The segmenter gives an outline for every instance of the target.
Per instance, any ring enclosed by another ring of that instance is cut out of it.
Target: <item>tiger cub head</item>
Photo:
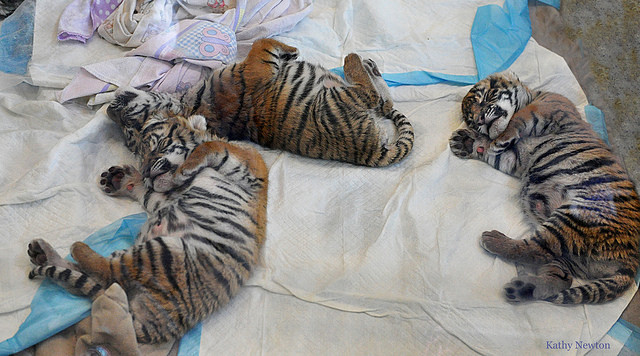
[[[464,98],[462,102],[462,110],[463,118],[469,128],[486,135],[493,139],[503,132],[514,113],[528,104],[532,99],[532,92],[523,84],[522,84],[516,75],[510,72],[502,72],[493,74],[478,82],[468,93]]]
[[[163,192],[170,190],[173,186],[173,176],[178,167],[182,164],[193,150],[202,143],[214,139],[207,130],[205,117],[198,115],[194,115],[188,118],[177,116],[166,117],[156,115],[147,120],[143,126],[139,136],[138,149],[142,164],[140,170],[148,187],[153,187],[154,191]]]
[[[160,192],[165,192],[173,188],[173,174],[189,155],[199,144],[216,139],[207,131],[205,118],[197,114],[187,118],[180,116],[168,116],[157,114],[151,116],[141,125],[139,130],[135,130],[130,127],[122,127],[128,147],[140,158],[141,164],[140,170],[145,181],[146,186]]]

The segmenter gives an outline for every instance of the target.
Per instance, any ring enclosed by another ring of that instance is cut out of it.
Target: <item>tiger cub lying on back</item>
[[[217,136],[233,140],[250,140],[264,146],[288,151],[308,157],[342,161],[364,166],[385,166],[402,160],[412,149],[414,138],[413,129],[407,118],[395,109],[386,84],[373,60],[362,60],[357,54],[350,54],[343,60],[346,80],[319,66],[296,60],[298,50],[272,39],[263,39],[255,42],[245,61],[218,69],[209,76],[182,94],[155,93],[132,89],[119,94],[110,105],[111,110],[122,112],[125,117],[146,115],[158,111],[166,111],[186,117],[197,114],[205,117],[210,131]]]
[[[265,238],[267,191],[267,169],[258,151],[218,140],[207,132],[205,119],[201,116],[168,118],[154,116],[145,121],[117,121],[133,135],[126,139],[142,157],[142,174],[130,166],[112,167],[101,175],[100,184],[105,193],[114,196],[124,196],[139,201],[148,213],[148,218],[132,248],[115,252],[108,258],[101,257],[82,242],[73,243],[70,253],[77,263],[72,263],[60,257],[48,243],[40,239],[30,242],[28,253],[36,267],[28,275],[48,277],[73,293],[96,299],[113,283],[119,283],[126,292],[138,343],[156,343],[178,338],[230,299],[248,277],[258,258],[259,250]]]
[[[463,117],[469,128],[456,131],[450,139],[451,151],[459,157],[483,160],[502,172],[521,178],[522,182],[521,199],[526,214],[537,222],[535,231],[526,239],[514,240],[497,231],[487,231],[482,234],[481,245],[488,251],[510,261],[539,267],[536,275],[520,275],[504,286],[508,301],[543,300],[559,304],[602,303],[616,298],[632,285],[639,264],[640,202],[635,187],[617,158],[586,122],[582,120],[575,107],[567,98],[550,92],[532,91],[521,83],[514,74],[494,74],[476,84],[465,97],[462,104]],[[586,284],[571,288],[573,277],[591,280]]]

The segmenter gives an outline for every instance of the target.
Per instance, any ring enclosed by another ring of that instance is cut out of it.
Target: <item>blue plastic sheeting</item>
[[[531,26],[527,1],[517,0],[507,0],[503,7],[491,5],[478,8],[471,31],[471,41],[478,73],[478,78],[475,82],[493,73],[505,70],[520,56],[531,36]]]
[[[548,5],[555,7],[556,9],[560,9],[561,1],[562,0],[538,0],[541,2]]]
[[[531,36],[531,26],[527,0],[506,0],[504,6],[490,5],[479,7],[475,17],[470,34],[478,75],[454,75],[424,71],[416,71],[401,73],[390,73],[381,75],[390,87],[405,85],[427,85],[439,83],[458,85],[471,85],[490,74],[507,69],[520,56]],[[336,68],[331,71],[343,76],[343,68]]]
[[[31,312],[14,336],[0,344],[0,355],[7,355],[20,351],[48,338],[89,316],[91,307],[91,302],[88,298],[72,295],[63,288],[48,280],[44,280],[33,298],[31,305]],[[89,236],[85,241],[93,250],[104,256],[108,256],[114,251],[127,248],[132,245],[147,217],[146,213],[140,213],[120,219],[113,223]]]
[[[596,107],[592,105],[586,105],[585,108],[585,113],[587,121],[591,124],[595,132],[598,133],[601,138],[609,145],[608,135],[605,122],[604,115],[601,110]]]
[[[179,350],[177,356],[194,356],[199,355],[202,330],[202,323],[200,323],[193,328],[186,334],[182,337],[180,341]]]
[[[640,355],[640,328],[637,326],[628,322],[623,319],[619,319],[612,327],[607,334],[609,335],[624,345],[624,348],[620,354],[635,354]]]
[[[8,73],[24,75],[27,71],[27,66],[32,54],[35,7],[35,0],[26,0],[18,8],[15,12],[0,23],[0,71]]]
[[[86,298],[73,295],[49,280],[44,280],[35,295],[31,304],[31,312],[14,336],[0,344],[0,355],[7,355],[18,352],[46,339],[75,324],[90,315],[91,301]],[[128,248],[133,244],[147,218],[146,213],[140,213],[122,218],[89,236],[84,242],[102,256],[108,256],[114,251]],[[199,324],[181,338],[178,356],[198,355],[202,328]]]

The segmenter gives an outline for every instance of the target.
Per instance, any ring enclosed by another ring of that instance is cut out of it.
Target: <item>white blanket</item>
[[[572,343],[571,353],[582,354],[589,350],[575,350],[576,341],[591,343],[602,339],[629,301],[635,289],[606,305],[563,307],[540,302],[514,306],[504,300],[502,286],[516,274],[515,267],[484,252],[478,243],[482,231],[496,229],[514,237],[524,237],[529,230],[517,201],[519,182],[481,162],[460,160],[451,154],[447,141],[453,131],[461,126],[460,101],[470,87],[439,84],[422,87],[398,87],[390,89],[397,106],[413,123],[416,139],[413,151],[403,162],[387,168],[364,168],[341,163],[309,159],[274,150],[260,149],[270,169],[267,239],[261,263],[244,289],[230,304],[206,320],[203,326],[200,354],[503,354],[538,354],[561,341]],[[39,283],[26,279],[30,267],[25,247],[32,238],[45,238],[64,255],[72,243],[123,216],[142,211],[135,202],[107,197],[97,187],[97,177],[109,165],[137,162],[125,148],[118,127],[107,118],[103,108],[89,108],[77,103],[58,104],[51,91],[21,85],[0,92],[0,140],[5,144],[0,153],[0,257],[4,269],[0,277],[0,341],[11,337],[28,313],[28,305]],[[311,15],[292,31],[277,38],[300,49],[301,57],[329,68],[340,66],[345,55],[353,51],[375,59],[384,73],[423,70],[474,76],[475,66],[468,36],[477,6],[490,3],[502,5],[502,1],[461,0],[390,2],[355,0],[318,0]],[[564,94],[581,108],[588,102],[564,61],[532,40],[511,68],[527,85]],[[117,48],[102,56],[91,51],[92,43],[83,51],[35,38],[33,72],[37,83],[61,87],[79,65],[121,54]],[[55,21],[36,14],[36,33],[55,38]],[[70,62],[59,62],[70,53],[79,57]]]

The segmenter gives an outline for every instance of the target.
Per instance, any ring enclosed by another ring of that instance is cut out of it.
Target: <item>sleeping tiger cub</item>
[[[514,74],[493,74],[476,84],[465,97],[462,104],[463,117],[469,128],[456,131],[450,139],[450,148],[457,157],[482,160],[503,172],[522,179],[521,199],[525,213],[537,222],[535,230],[528,238],[520,240],[512,239],[497,231],[487,231],[482,234],[481,245],[488,251],[509,261],[537,267],[537,275],[520,275],[505,285],[506,298],[512,302],[543,300],[559,304],[600,303],[609,301],[620,295],[633,284],[639,263],[640,203],[635,187],[618,159],[578,113],[576,107],[566,98],[558,94],[529,90]],[[591,280],[583,285],[571,287],[574,277]]]
[[[120,122],[124,129],[138,127],[137,135],[128,140],[143,158],[142,174],[129,165],[112,167],[101,175],[100,184],[104,192],[113,196],[124,196],[139,201],[148,213],[148,218],[132,248],[115,252],[108,258],[101,257],[81,241],[71,245],[71,254],[77,263],[72,263],[60,257],[48,243],[40,239],[31,242],[27,251],[35,266],[28,277],[47,276],[73,293],[96,299],[113,283],[119,283],[126,292],[137,339],[140,343],[157,343],[178,338],[229,300],[248,277],[258,258],[259,250],[265,238],[267,191],[267,169],[257,150],[219,141],[206,132],[206,120],[202,116],[162,118],[154,116],[143,122]]]
[[[122,112],[123,116],[148,115],[156,111],[166,111],[184,116],[199,115],[206,117],[209,130],[217,136],[235,140],[250,140],[266,147],[281,149],[308,157],[342,161],[365,166],[386,166],[402,160],[412,149],[414,138],[413,129],[407,118],[395,109],[387,87],[373,60],[362,60],[357,54],[349,54],[344,61],[345,80],[320,66],[296,60],[298,50],[272,39],[263,39],[255,42],[245,61],[221,68],[182,94],[157,93],[131,89],[117,96],[110,106],[109,114],[113,116],[112,111]]]

